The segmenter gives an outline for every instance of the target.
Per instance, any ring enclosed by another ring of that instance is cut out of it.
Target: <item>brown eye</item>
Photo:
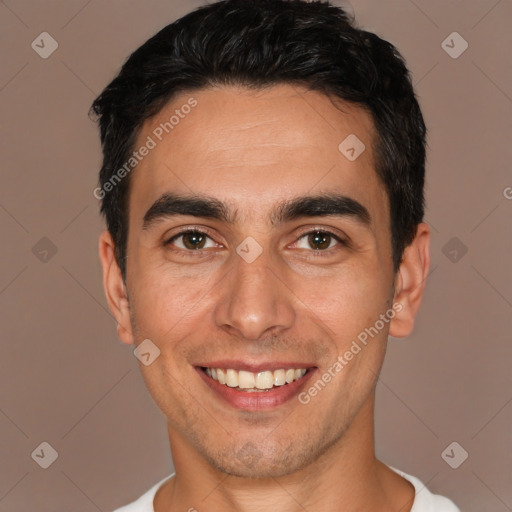
[[[192,231],[185,231],[174,236],[166,242],[166,245],[173,245],[180,249],[184,250],[195,251],[207,248],[215,247],[215,242],[206,234],[200,231]],[[210,244],[208,247],[207,244],[210,240]]]
[[[302,234],[296,243],[296,248],[327,252],[327,250],[339,245],[346,245],[342,239],[329,231],[315,230]]]
[[[332,236],[328,233],[322,232],[316,232],[308,234],[308,242],[311,248],[315,250],[324,250],[329,248],[332,240]]]
[[[183,244],[186,248],[192,250],[201,249],[205,246],[206,238],[203,234],[196,232],[189,232],[191,233],[186,233],[182,235],[183,239]]]

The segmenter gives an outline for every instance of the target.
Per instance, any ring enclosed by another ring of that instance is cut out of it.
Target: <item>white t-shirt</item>
[[[414,503],[410,512],[460,512],[460,509],[450,500],[442,496],[432,494],[419,479],[390,466],[390,468],[407,480],[412,483],[416,491]],[[160,481],[156,484],[138,499],[130,504],[117,509],[112,512],[154,512],[153,503],[154,498],[160,486],[174,475],[174,472]]]

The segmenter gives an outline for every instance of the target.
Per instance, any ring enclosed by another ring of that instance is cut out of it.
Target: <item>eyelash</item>
[[[333,238],[340,245],[347,248],[349,245],[348,241],[328,230],[318,228],[316,229],[309,230],[300,234],[294,243],[295,244],[300,240],[305,237],[312,234],[318,234],[327,235]],[[184,228],[163,243],[166,246],[172,245],[173,242],[182,236],[188,234],[198,234],[206,236],[212,240],[214,239],[209,232],[201,229],[193,228]],[[331,253],[337,246],[322,250],[318,249],[312,249],[308,252],[314,253],[314,257],[321,257],[331,255]],[[204,256],[204,250],[201,249],[197,250],[191,250],[178,248],[176,249],[171,249],[177,252],[185,252],[189,255],[196,256]]]

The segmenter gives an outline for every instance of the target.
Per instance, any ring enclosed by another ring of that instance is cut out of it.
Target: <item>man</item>
[[[104,287],[122,342],[135,345],[142,373],[150,393],[167,418],[169,439],[176,471],[122,511],[266,511],[278,507],[281,512],[310,511],[450,512],[458,510],[450,500],[430,493],[419,480],[376,460],[374,448],[374,406],[376,382],[384,359],[388,335],[401,338],[411,333],[429,269],[429,228],[423,221],[424,202],[425,126],[405,65],[395,48],[373,34],[355,28],[342,10],[328,3],[297,0],[228,0],[207,5],[164,28],[134,53],[92,106],[99,118],[104,158],[97,195],[109,228],[99,238]]]

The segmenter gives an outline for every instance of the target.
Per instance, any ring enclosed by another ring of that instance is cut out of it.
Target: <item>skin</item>
[[[155,512],[189,511],[265,511],[278,504],[282,512],[313,510],[354,512],[359,510],[410,511],[414,497],[413,486],[376,459],[374,449],[374,406],[376,381],[384,359],[388,335],[404,337],[412,331],[429,267],[429,227],[421,223],[396,275],[393,270],[388,196],[376,173],[372,145],[376,137],[371,116],[357,106],[332,102],[327,96],[288,85],[281,85],[258,91],[226,87],[184,93],[172,100],[162,111],[143,125],[138,137],[138,148],[156,127],[192,96],[199,105],[138,164],[130,178],[128,256],[126,284],[115,261],[113,240],[106,230],[100,237],[100,255],[107,301],[118,323],[118,335],[124,343],[137,345],[148,337],[162,352],[150,366],[139,365],[150,393],[166,417],[176,476],[161,487],[154,501]],[[244,412],[227,404],[208,388],[193,366],[219,358],[250,360],[308,361],[316,367],[317,378],[324,374],[365,328],[371,326],[396,302],[402,309],[306,406],[295,398],[269,411]],[[268,216],[281,201],[321,193],[341,193],[364,205],[372,217],[368,227],[351,216],[324,216],[301,218],[273,226]],[[143,230],[143,215],[163,193],[204,194],[226,202],[238,220],[234,223],[183,215],[164,218]],[[183,236],[170,245],[164,243],[182,227],[208,229],[211,237],[203,251],[185,249]],[[319,228],[350,240],[346,246],[331,239],[325,252],[309,244],[307,233]],[[337,145],[352,133],[365,143],[366,149],[353,163],[341,154]],[[263,248],[260,257],[248,264],[235,250],[250,235]]]

